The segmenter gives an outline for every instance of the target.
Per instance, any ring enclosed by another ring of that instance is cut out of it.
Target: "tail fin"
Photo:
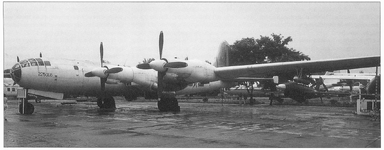
[[[228,56],[230,48],[228,42],[225,41],[221,43],[219,49],[218,53],[215,59],[214,66],[216,67],[220,67],[229,66],[229,54]]]

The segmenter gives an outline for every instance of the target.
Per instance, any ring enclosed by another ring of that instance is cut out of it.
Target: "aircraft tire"
[[[165,100],[161,100],[157,102],[159,103],[157,104],[158,106],[159,111],[162,112],[166,112],[167,110],[166,106],[163,101]]]
[[[112,96],[108,96],[108,97],[104,99],[104,103],[102,104],[102,108],[111,109],[116,109],[115,101],[113,97]]]
[[[178,102],[176,98],[174,97],[172,97],[171,100],[170,106],[171,110],[169,111],[176,112],[180,112],[180,105],[179,107]]]
[[[103,107],[103,103],[101,98],[99,96],[97,99],[97,106],[98,104],[99,108],[102,108]]]
[[[178,102],[176,98],[174,97],[170,98],[163,98],[159,101],[158,102],[158,107],[159,111],[164,112],[169,112],[167,111],[176,112],[180,112],[180,105],[179,107]]]
[[[24,114],[32,114],[34,111],[34,106],[30,103],[26,102],[28,103],[25,103]],[[19,107],[19,113],[22,114],[23,114],[23,104],[20,104]]]

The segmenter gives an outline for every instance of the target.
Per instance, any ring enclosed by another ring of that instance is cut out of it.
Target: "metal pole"
[[[375,94],[376,94],[375,98],[377,101],[378,87],[378,80],[376,79],[378,76],[378,66],[376,66],[376,77],[375,75],[376,83]]]

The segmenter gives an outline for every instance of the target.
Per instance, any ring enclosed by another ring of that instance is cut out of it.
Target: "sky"
[[[172,57],[207,60],[212,62],[218,51],[219,46],[224,40],[231,44],[246,37],[260,38],[260,36],[269,36],[273,33],[294,39],[287,46],[308,55],[313,60],[380,55],[381,39],[380,2],[225,2],[220,2],[3,2],[3,48],[4,68],[9,68],[15,63],[17,55],[22,59],[38,57],[40,52],[46,57],[53,58],[64,58],[99,61],[99,54],[100,42],[103,42],[104,50],[104,59],[114,64],[135,66],[145,58],[159,58],[158,41],[160,31],[164,31],[164,44],[163,57],[167,58]]]

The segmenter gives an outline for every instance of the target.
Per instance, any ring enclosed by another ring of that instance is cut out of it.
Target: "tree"
[[[141,62],[138,63],[141,64],[146,64],[151,62],[155,60],[154,58],[147,58],[149,59],[143,58],[145,59]]]
[[[273,34],[271,34],[271,37],[264,36],[260,36],[260,39],[248,38],[244,38],[241,40],[237,41],[232,45],[230,45],[229,58],[229,65],[232,66],[239,65],[258,64],[276,62],[299,61],[306,60],[310,60],[310,57],[292,48],[287,47],[288,43],[292,41],[291,37],[284,38],[284,36]],[[253,87],[251,86],[247,86],[247,91],[250,96],[250,104],[253,104],[255,102],[252,95],[252,91]],[[271,88],[269,89],[275,88],[270,81],[264,81],[264,88]],[[287,73],[283,75],[279,75],[279,79],[281,77],[284,79],[292,78]],[[251,93],[248,89],[251,88]]]
[[[299,51],[294,50],[296,49],[286,47],[292,40],[291,36],[284,39],[284,36],[273,34],[270,35],[273,37],[261,36],[260,35],[260,39],[248,38],[244,38],[241,40],[237,41],[232,45],[230,45],[231,49],[229,53],[230,57],[229,58],[229,63],[231,66],[238,65],[257,64],[273,62],[301,61],[302,60],[310,60],[310,58]]]

